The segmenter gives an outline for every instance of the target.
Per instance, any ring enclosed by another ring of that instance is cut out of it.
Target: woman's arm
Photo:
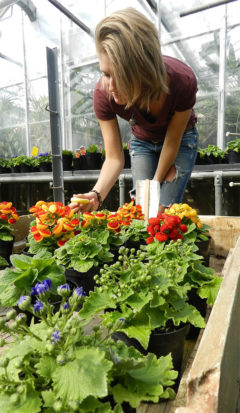
[[[99,122],[104,142],[105,152],[106,156],[97,181],[93,188],[95,190],[100,194],[102,200],[104,200],[117,180],[122,169],[124,165],[124,153],[123,153],[121,137],[118,123],[117,119],[105,121],[99,120]],[[97,209],[99,205],[97,194],[94,192],[89,191],[88,193],[74,195],[74,197],[84,198],[89,199],[90,202],[86,205],[77,204],[73,203],[69,205],[76,213],[78,210],[85,211],[92,211]]]
[[[153,179],[159,181],[160,183],[164,180],[167,179],[171,181],[174,177],[176,172],[176,168],[174,166],[174,162],[176,158],[181,141],[182,137],[191,114],[191,109],[181,112],[175,112],[169,124],[166,134],[163,146],[156,171]]]

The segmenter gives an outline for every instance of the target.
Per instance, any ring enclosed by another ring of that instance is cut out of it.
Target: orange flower
[[[34,233],[33,236],[36,242],[38,242],[42,241],[43,237],[40,233]]]
[[[108,222],[107,227],[110,229],[115,231],[119,229],[120,227],[120,225],[118,221],[114,221],[116,222]]]
[[[103,220],[106,219],[106,215],[103,213],[96,213],[95,216],[95,218],[99,220]]]
[[[84,219],[86,220],[90,220],[95,219],[95,217],[92,213],[88,212],[84,212],[83,215]]]
[[[52,234],[50,230],[48,229],[44,230],[39,230],[39,232],[43,238],[46,238],[51,236]]]

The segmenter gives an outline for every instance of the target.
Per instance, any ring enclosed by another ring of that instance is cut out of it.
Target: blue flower
[[[33,308],[34,313],[36,314],[41,313],[44,307],[44,304],[39,300],[37,300],[34,305]]]
[[[55,330],[52,334],[52,342],[55,343],[56,343],[60,340],[61,340],[60,332],[59,330]]]
[[[119,321],[121,321],[124,325],[125,321],[125,318],[121,317],[120,316]]]
[[[19,313],[16,318],[16,321],[19,323],[21,323],[21,321],[27,321],[27,318],[26,314],[22,313]]]
[[[25,310],[31,305],[31,298],[28,296],[21,296],[17,304],[20,309],[24,311]]]
[[[50,279],[47,279],[41,282],[37,282],[35,286],[31,288],[33,289],[32,290],[30,294],[31,296],[35,295],[36,296],[43,296],[47,294],[45,293],[48,293],[51,287],[52,283]]]
[[[65,302],[61,307],[61,310],[64,312],[68,312],[70,308],[70,306],[69,302]]]
[[[77,287],[74,291],[75,297],[76,295],[78,299],[81,298],[85,298],[86,294],[84,290],[83,291],[83,287]]]
[[[70,288],[68,284],[63,284],[65,285],[60,285],[57,289],[58,294],[63,297],[68,297],[70,294]]]

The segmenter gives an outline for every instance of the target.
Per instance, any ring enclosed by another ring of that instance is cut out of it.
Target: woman
[[[196,119],[193,109],[196,100],[197,84],[196,78],[193,72],[188,66],[176,59],[162,55],[157,31],[154,25],[144,15],[132,8],[127,8],[116,12],[100,21],[96,28],[95,39],[102,77],[95,87],[94,96],[94,109],[99,122],[104,141],[106,159],[103,165],[98,179],[92,191],[74,196],[89,199],[90,203],[83,205],[74,202],[70,205],[74,211],[90,211],[98,209],[117,180],[124,165],[124,157],[117,115],[129,122],[132,132],[130,143],[131,164],[133,181],[132,195],[134,194],[136,179],[150,179],[157,180],[161,185],[159,213],[171,204],[181,202],[196,159],[198,144],[198,133],[195,127]]]

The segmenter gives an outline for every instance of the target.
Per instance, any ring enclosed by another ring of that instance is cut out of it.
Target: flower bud
[[[30,296],[21,296],[18,302],[18,304],[17,302],[19,308],[24,311],[28,309],[29,308],[31,304],[31,300]]]
[[[16,310],[12,309],[13,310],[8,311],[6,315],[6,319],[9,320],[14,320],[16,318],[17,314]]]
[[[61,401],[59,400],[58,400],[54,402],[53,406],[53,410],[56,412],[61,412],[63,407],[63,405]]]
[[[18,393],[13,393],[10,397],[10,403],[11,405],[15,405],[16,406],[19,402],[20,401],[20,397]]]

